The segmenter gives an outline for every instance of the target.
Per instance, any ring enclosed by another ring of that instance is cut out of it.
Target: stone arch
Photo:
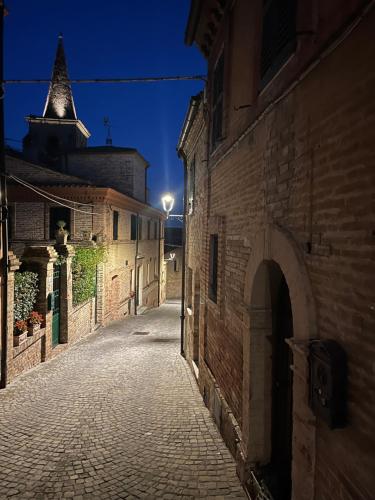
[[[266,361],[270,348],[264,340],[272,331],[272,281],[277,275],[270,276],[275,268],[280,269],[280,275],[284,277],[288,287],[293,319],[293,338],[287,341],[293,352],[293,452],[292,470],[293,498],[297,498],[302,491],[311,495],[313,488],[313,473],[315,458],[315,420],[308,406],[308,373],[307,344],[309,339],[317,337],[314,301],[309,278],[300,248],[287,231],[272,225],[268,225],[256,234],[245,276],[244,299],[246,314],[243,341],[243,422],[242,426],[243,446],[247,468],[257,464],[266,463],[270,455],[270,412],[271,396],[267,392],[270,386],[269,373]],[[301,481],[301,471],[308,471]],[[298,474],[295,470],[298,462]]]
[[[251,296],[257,271],[263,261],[274,261],[279,265],[285,277],[288,284],[292,306],[295,339],[304,340],[316,337],[316,331],[315,310],[313,296],[307,270],[301,254],[301,250],[288,232],[275,226],[270,225],[256,235],[251,255],[246,271],[244,293],[244,303],[249,309],[251,306]]]

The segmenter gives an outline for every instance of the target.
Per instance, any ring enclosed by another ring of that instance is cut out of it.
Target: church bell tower
[[[44,109],[43,116],[31,115],[25,118],[29,124],[29,131],[23,141],[23,150],[25,158],[36,163],[41,163],[59,169],[61,158],[63,154],[73,150],[85,148],[90,134],[84,125],[77,117],[70,83],[68,74],[62,34],[59,34],[57,51],[48,93]]]

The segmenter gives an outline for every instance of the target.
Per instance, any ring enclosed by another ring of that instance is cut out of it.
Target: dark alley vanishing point
[[[78,498],[149,498],[213,498],[217,499],[246,498],[235,473],[235,465],[202,401],[195,382],[187,365],[179,353],[179,304],[167,304],[144,315],[117,322],[82,341],[67,352],[20,377],[0,394],[0,498],[36,498],[41,499]]]

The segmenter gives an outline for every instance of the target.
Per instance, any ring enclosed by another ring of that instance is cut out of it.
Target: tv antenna
[[[104,126],[107,130],[106,145],[108,146],[112,146],[111,127],[110,121],[108,116],[105,116],[103,120]]]

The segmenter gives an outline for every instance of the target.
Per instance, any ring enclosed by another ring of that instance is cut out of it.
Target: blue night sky
[[[58,33],[62,31],[70,78],[99,78],[206,74],[206,63],[197,48],[184,46],[184,36],[190,1],[184,0],[67,0],[60,2],[48,0],[24,1],[6,0],[9,14],[5,19],[5,79],[27,79],[50,78],[57,44]],[[168,190],[176,195],[176,212],[182,213],[183,173],[182,162],[177,158],[176,147],[180,131],[191,95],[197,94],[203,87],[202,81],[187,82],[168,82],[137,84],[74,84],[73,92],[77,114],[92,134],[89,141],[90,146],[105,144],[106,132],[103,123],[103,116],[109,116],[112,127],[113,146],[136,147],[149,162],[148,179],[151,204],[160,207],[160,195]],[[25,116],[29,114],[42,115],[48,85],[8,85],[6,89],[5,108],[6,138],[21,140],[27,131]],[[11,146],[21,148],[21,143],[7,141]]]

